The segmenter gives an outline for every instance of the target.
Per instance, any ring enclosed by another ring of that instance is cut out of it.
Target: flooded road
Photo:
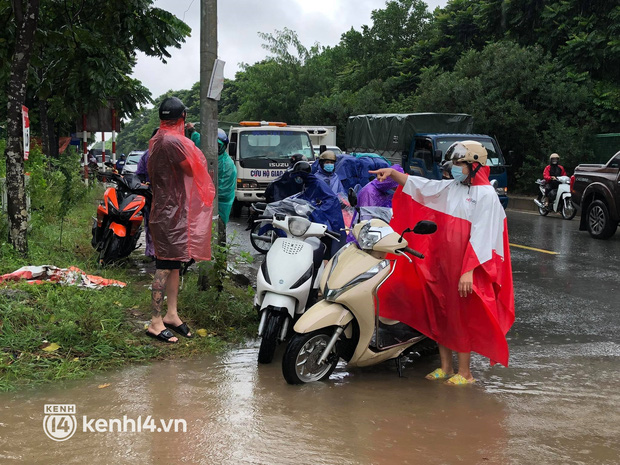
[[[425,380],[423,376],[437,366],[436,356],[411,361],[400,379],[393,363],[350,371],[340,364],[328,382],[301,386],[287,386],[280,371],[281,347],[272,365],[256,366],[258,345],[254,340],[221,356],[157,363],[101,374],[85,381],[57,384],[15,394],[0,394],[0,464],[78,463],[211,464],[245,463],[259,464],[620,464],[620,331],[619,304],[620,236],[598,242],[577,231],[578,223],[514,212],[509,213],[511,243],[560,253],[552,255],[516,247],[512,248],[518,320],[509,334],[510,367],[490,367],[487,360],[474,356],[472,369],[479,383],[464,388],[452,387]],[[62,443],[47,438],[43,426],[45,404],[75,404],[75,435]],[[125,432],[95,432],[94,424],[109,425],[109,419],[145,420],[150,414],[155,431]],[[179,420],[179,432],[156,432],[162,421]]]

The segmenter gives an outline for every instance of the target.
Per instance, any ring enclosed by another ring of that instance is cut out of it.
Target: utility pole
[[[218,208],[218,149],[217,142],[218,112],[217,101],[207,97],[211,78],[217,57],[217,0],[201,0],[200,61],[200,94],[201,108],[200,113],[202,142],[201,148],[207,160],[209,173],[213,181],[216,190],[216,194],[213,203],[213,216],[218,219],[217,228],[218,244],[226,244],[226,234],[223,222],[219,219]]]
[[[208,98],[209,87],[217,56],[217,0],[201,0],[200,47],[200,94],[201,148],[207,160],[208,170],[215,187],[215,194],[213,202],[213,216],[216,226],[214,232],[216,237],[212,239],[212,243],[225,244],[226,240],[225,228],[223,222],[219,217],[218,202],[218,158],[217,135],[218,111],[216,100]],[[210,286],[215,286],[219,289],[223,288],[219,278],[218,267],[226,267],[226,263],[217,263],[222,254],[212,254],[213,258],[206,268],[204,266],[200,268],[198,282],[199,289],[205,290]],[[209,275],[214,279],[209,279]]]

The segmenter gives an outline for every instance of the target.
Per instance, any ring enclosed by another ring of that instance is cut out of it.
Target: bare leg
[[[152,286],[152,298],[151,302],[152,316],[151,323],[149,326],[148,331],[157,335],[167,328],[163,324],[162,311],[164,296],[164,291],[167,287],[166,285],[171,273],[171,270],[160,270],[156,270]],[[178,338],[174,337],[169,341],[174,342],[178,341]],[[177,274],[177,280],[178,278],[178,272]]]
[[[167,301],[167,311],[165,317],[163,318],[163,322],[174,326],[180,326],[183,322],[178,315],[178,297],[180,277],[179,274],[179,270],[172,270],[167,281],[166,289]],[[191,332],[187,334],[191,337]]]
[[[473,376],[470,370],[470,366],[471,354],[470,352],[465,353],[457,352],[458,366],[458,373],[466,379],[468,380],[472,380]]]
[[[453,362],[452,351],[446,347],[438,344],[440,355],[441,365],[441,369],[447,374],[452,374],[454,370],[453,369]]]

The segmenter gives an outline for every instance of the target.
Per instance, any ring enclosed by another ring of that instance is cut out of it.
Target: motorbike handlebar
[[[410,247],[406,247],[403,249],[402,250],[413,255],[418,258],[423,259],[426,257],[421,253],[416,251],[416,250],[410,248]]]

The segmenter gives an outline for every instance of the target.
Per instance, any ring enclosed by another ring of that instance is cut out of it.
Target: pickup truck
[[[571,180],[571,191],[573,203],[581,208],[581,219],[579,229],[583,231],[587,230],[594,239],[607,239],[613,236],[620,221],[620,152],[618,152],[605,164],[582,164],[577,166]]]

